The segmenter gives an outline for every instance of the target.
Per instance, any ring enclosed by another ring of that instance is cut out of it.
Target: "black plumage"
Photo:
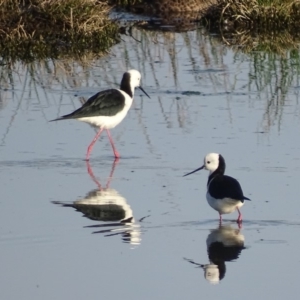
[[[236,200],[240,200],[238,201],[244,202],[244,200],[250,200],[250,199],[244,196],[241,187],[239,183],[235,178],[225,175],[221,175],[217,174],[210,179],[208,183],[208,191],[210,195],[216,199],[230,198]]]
[[[222,214],[227,214],[237,210],[239,214],[237,221],[239,225],[242,221],[242,215],[240,211],[240,207],[244,204],[244,200],[251,200],[244,196],[242,189],[239,183],[235,178],[225,175],[224,175],[226,167],[225,161],[222,155],[215,153],[210,153],[205,156],[204,161],[204,165],[197,169],[184,175],[184,177],[204,169],[210,171],[207,184],[208,192],[207,190],[206,198],[210,206],[217,211],[218,210],[220,223],[222,222]]]
[[[76,119],[90,124],[99,128],[98,132],[88,147],[86,156],[86,160],[89,160],[90,154],[95,143],[100,136],[103,130],[106,130],[109,139],[114,153],[115,158],[119,158],[120,156],[114,145],[109,129],[113,128],[119,124],[126,116],[132,104],[134,91],[136,87],[140,88],[146,96],[150,98],[140,85],[141,75],[139,71],[131,69],[124,73],[122,79],[120,86],[120,90],[116,89],[110,89],[98,92],[98,93],[88,99],[80,108],[69,114],[60,117],[52,121],[71,119]]]
[[[68,119],[76,119],[89,117],[106,116],[114,116],[124,108],[125,104],[125,98],[121,91],[114,89],[110,89],[108,90],[102,91],[96,94],[91,97],[79,108],[73,112],[69,114],[60,117],[57,119],[51,121],[54,121]]]
[[[225,276],[226,271],[226,267],[225,262],[236,260],[238,259],[242,251],[242,250],[246,249],[243,244],[239,245],[227,246],[222,243],[223,242],[216,241],[209,245],[207,250],[210,262],[218,266],[219,272],[219,280],[222,280]]]
[[[122,221],[126,216],[126,212],[124,208],[120,205],[113,203],[113,197],[111,203],[105,203],[105,201],[101,202],[101,191],[97,190],[92,190],[94,191],[89,192],[88,197],[86,198],[84,203],[77,202],[71,203],[65,203],[57,201],[51,202],[54,204],[59,204],[65,207],[71,207],[82,213],[83,213],[84,217],[91,219],[91,220],[108,222],[115,221]],[[95,199],[99,199],[98,203],[92,203],[94,202],[89,203],[89,200],[93,200],[93,196]]]
[[[228,261],[237,260],[241,254],[242,250],[246,249],[243,244],[238,244],[238,243],[235,245],[227,246],[223,243],[219,241],[215,241],[209,245],[207,250],[210,261],[211,261],[215,264],[217,264],[221,261]]]
[[[219,164],[217,169],[209,176],[207,186],[208,184],[208,191],[211,196],[216,199],[220,199],[229,198],[239,201],[244,202],[244,200],[251,200],[244,196],[242,189],[239,183],[235,178],[225,175],[224,176],[226,166],[225,161],[222,155],[219,155]]]

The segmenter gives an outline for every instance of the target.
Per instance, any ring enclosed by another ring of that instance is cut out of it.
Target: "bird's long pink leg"
[[[237,221],[237,223],[241,223],[242,221],[242,215],[238,207],[237,209],[238,213],[239,213]]]
[[[222,216],[219,212],[219,225],[223,224],[222,223]]]
[[[113,150],[115,157],[116,158],[120,158],[120,155],[116,149],[113,142],[111,135],[108,129],[106,129],[108,137],[109,137],[110,142],[113,149]]]
[[[102,187],[100,183],[95,176],[92,169],[90,164],[88,160],[86,160],[87,169],[88,173],[92,179],[96,184],[98,186],[99,190],[102,190]]]
[[[114,172],[115,168],[119,161],[119,158],[115,158],[114,162],[113,163],[111,171],[106,185],[106,188],[109,188],[110,183],[113,177]]]
[[[95,143],[98,139],[103,130],[103,128],[100,128],[100,129],[97,133],[90,145],[88,147],[86,156],[86,160],[88,161],[90,156],[90,154]]]

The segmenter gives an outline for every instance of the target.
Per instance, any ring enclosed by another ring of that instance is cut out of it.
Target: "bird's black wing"
[[[242,201],[242,203],[245,199],[250,200],[244,196],[243,193],[242,189],[239,183],[236,179],[226,175],[222,176],[218,176],[213,177],[209,185],[209,194],[216,199],[221,199],[226,197]]]
[[[100,116],[113,116],[123,109],[125,105],[125,98],[123,94],[119,90],[115,89],[111,89],[102,91],[94,95],[87,100],[81,107],[70,114],[66,115],[52,121],[67,119],[73,119],[89,117]]]

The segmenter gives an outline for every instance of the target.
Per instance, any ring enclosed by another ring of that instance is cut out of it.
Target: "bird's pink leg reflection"
[[[94,174],[91,166],[88,160],[87,159],[86,164],[88,173],[92,179],[96,184],[98,186],[99,190],[101,190],[103,189],[102,186]],[[116,158],[113,163],[111,168],[111,172],[110,172],[106,185],[104,189],[110,188],[109,187],[109,186],[113,177],[113,176],[115,169],[115,168],[119,161],[119,158]]]

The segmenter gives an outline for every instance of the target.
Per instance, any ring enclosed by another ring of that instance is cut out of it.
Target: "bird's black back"
[[[88,117],[101,116],[114,116],[124,108],[125,104],[125,98],[123,94],[119,90],[115,89],[108,89],[110,90],[101,91],[88,99],[81,107],[70,114],[61,117],[56,120],[69,119],[75,119]]]
[[[230,261],[238,259],[241,253],[245,248],[243,244],[241,245],[237,244],[232,246],[226,246],[221,242],[214,242],[208,247],[208,251],[209,259],[216,264],[217,264],[218,261]]]
[[[209,187],[208,191],[210,195],[216,199],[230,198],[244,202],[245,199],[250,200],[244,196],[243,193],[242,189],[239,183],[235,178],[225,175],[220,174],[216,174],[214,177],[212,173],[209,177],[208,185]]]

